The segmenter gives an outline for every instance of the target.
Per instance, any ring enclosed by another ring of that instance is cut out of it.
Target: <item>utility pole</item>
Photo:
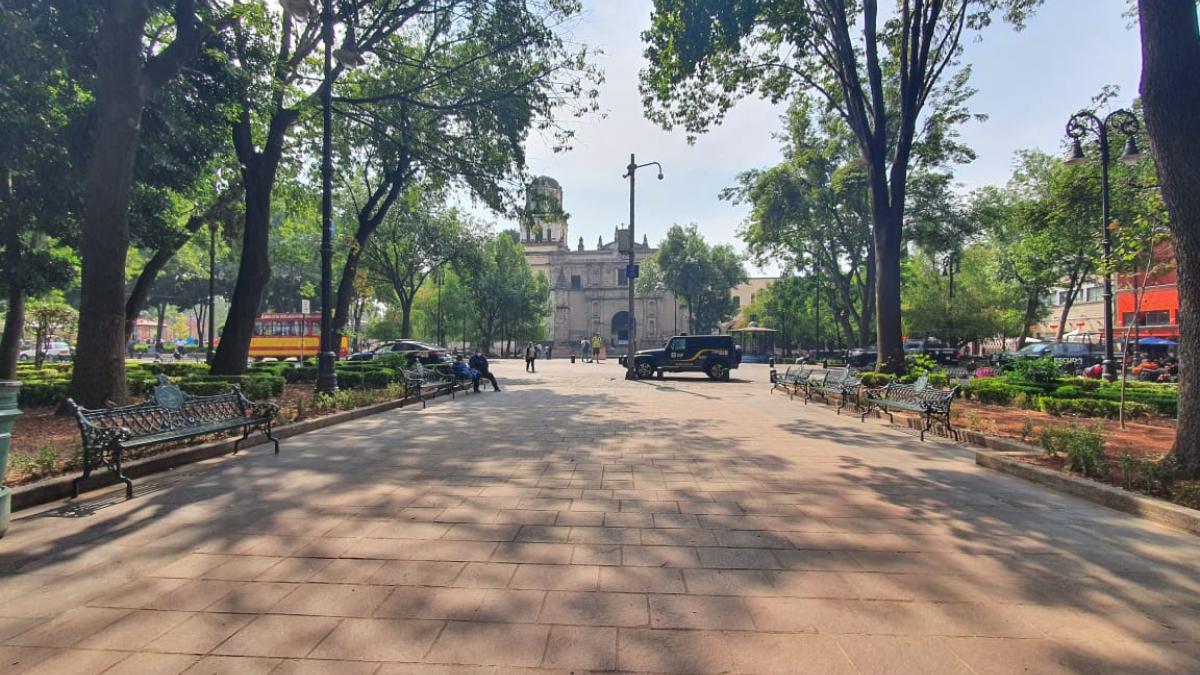
[[[637,169],[652,165],[657,166],[659,170],[658,179],[663,180],[662,166],[657,162],[651,162],[640,165],[636,163],[635,155],[631,153],[625,176],[629,179],[629,214],[628,237],[628,265],[626,269],[626,279],[628,287],[627,332],[626,379],[636,379],[636,373],[634,361],[636,323],[635,318],[635,286],[636,278],[632,273],[636,270],[635,245],[635,177]]]

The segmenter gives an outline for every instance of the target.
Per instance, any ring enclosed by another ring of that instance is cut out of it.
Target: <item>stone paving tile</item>
[[[257,618],[216,648],[214,652],[221,655],[272,657],[304,657],[324,638],[339,625],[340,619],[328,617],[280,615],[265,615]]]
[[[463,573],[464,569],[476,569],[481,565],[487,565],[487,563],[451,563],[441,562],[388,560],[381,563],[365,581],[372,584],[392,585],[441,586],[451,585]]]
[[[68,647],[111,625],[131,613],[130,610],[120,609],[81,607],[65,613],[58,617],[7,639],[6,644],[16,646],[43,647]]]
[[[266,675],[270,673],[282,663],[282,659],[274,658],[250,657],[206,656],[198,661],[184,672],[187,675]]]
[[[527,564],[518,567],[510,582],[509,587],[516,589],[564,590],[587,591],[598,588],[600,568],[596,566],[582,565],[549,565]]]
[[[514,666],[536,666],[542,661],[550,631],[550,626],[516,624],[469,622],[450,622],[445,626],[427,657],[428,661],[439,663]]]
[[[605,591],[669,593],[682,593],[686,591],[681,571],[676,569],[641,567],[602,567],[600,570],[599,589]]]
[[[832,637],[817,635],[791,635],[739,632],[726,634],[727,642],[733,661],[733,669],[739,672],[770,672],[821,675],[858,675],[858,670]]]
[[[105,672],[105,675],[176,675],[183,672],[199,660],[198,656],[186,654],[160,654],[143,652],[130,655]]]
[[[551,591],[548,594],[540,616],[540,621],[546,623],[582,625],[617,626],[644,626],[648,624],[647,596],[643,594],[623,593]]]
[[[542,665],[547,668],[570,670],[574,672],[580,670],[610,671],[617,669],[617,628],[571,626],[554,626],[551,631],[548,645]]]
[[[34,664],[23,672],[29,675],[86,675],[103,672],[126,657],[127,653],[111,651],[72,649],[58,651]]]
[[[205,654],[223,642],[255,618],[250,614],[199,613],[191,616],[181,623],[163,632],[146,644],[147,651],[196,654]]]
[[[311,658],[376,661],[419,661],[426,653],[444,626],[440,621],[385,619],[352,619],[343,621],[327,634],[310,654]]]
[[[270,611],[274,613],[325,616],[369,617],[388,595],[388,588],[379,586],[347,584],[329,584],[310,583],[301,585],[272,607]]]
[[[717,632],[635,629],[621,628],[618,632],[618,667],[623,670],[674,673],[719,673],[732,672],[734,668],[733,655],[724,634]]]
[[[649,595],[649,603],[652,627],[659,628],[754,630],[755,624],[744,603],[742,598],[726,596],[674,595]]]

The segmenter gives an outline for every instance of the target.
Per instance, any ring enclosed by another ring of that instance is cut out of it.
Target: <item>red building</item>
[[[1148,276],[1138,313],[1138,324],[1134,331],[1141,337],[1159,337],[1177,340],[1179,336],[1178,315],[1179,301],[1174,249],[1169,242],[1156,249],[1156,270]],[[1136,301],[1136,290],[1141,288],[1143,274],[1118,274],[1117,281],[1116,305],[1117,309],[1117,332],[1122,336],[1127,326],[1133,324]]]

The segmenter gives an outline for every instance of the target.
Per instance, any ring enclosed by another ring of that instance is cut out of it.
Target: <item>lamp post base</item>
[[[326,394],[332,394],[336,392],[338,388],[335,366],[336,356],[333,352],[322,352],[318,358],[318,373],[316,385],[316,392]]]

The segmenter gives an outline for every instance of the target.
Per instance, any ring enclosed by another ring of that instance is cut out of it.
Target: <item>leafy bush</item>
[[[222,381],[208,381],[199,380],[195,381],[186,381],[178,383],[180,389],[190,394],[197,396],[208,396],[226,393],[230,390],[230,383]]]
[[[65,380],[55,380],[51,381],[23,381],[18,396],[18,404],[23,407],[46,406],[57,405],[67,398],[69,382]]]
[[[315,382],[317,377],[317,367],[306,365],[298,368],[289,368],[283,371],[283,376],[287,383],[306,383]]]
[[[1051,415],[1075,414],[1088,417],[1099,417],[1114,419],[1119,416],[1119,403],[1107,400],[1091,399],[1061,399],[1048,396],[1039,396],[1036,400],[1038,410]],[[1127,402],[1125,408],[1126,417],[1147,417],[1153,413],[1153,408],[1144,404],[1133,402]]]
[[[861,374],[863,386],[870,387],[881,387],[886,385],[893,380],[892,374],[871,372],[865,372]]]
[[[1039,387],[1015,384],[1001,378],[984,378],[969,381],[963,388],[964,395],[981,403],[1001,405],[1009,405],[1018,394],[1024,394],[1028,397],[1035,397],[1044,391]]]
[[[1011,383],[1038,386],[1047,390],[1062,379],[1062,372],[1059,366],[1051,356],[1038,359],[1018,359],[1012,362],[1005,371],[1005,378]]]
[[[209,365],[202,363],[174,362],[166,362],[162,363],[138,364],[138,368],[155,375],[160,374],[164,374],[171,378],[185,378],[194,375],[200,375],[209,373]]]
[[[377,368],[361,372],[363,380],[363,385],[368,388],[375,389],[385,388],[395,380],[396,373],[393,369],[385,368]]]
[[[1063,385],[1055,389],[1052,395],[1057,398],[1075,399],[1083,397],[1083,391],[1081,387],[1076,385],[1069,384]]]
[[[1103,435],[1099,429],[1080,427],[1072,425],[1065,427],[1047,427],[1042,430],[1039,441],[1046,453],[1054,458],[1064,453],[1067,459],[1066,466],[1069,470],[1077,471],[1089,477],[1101,477],[1106,470]]]
[[[1175,417],[1178,413],[1178,390],[1172,386],[1156,385],[1145,383],[1127,383],[1125,397],[1127,404],[1131,401],[1149,406],[1161,415]],[[1096,387],[1093,393],[1094,398],[1110,401],[1119,402],[1121,396],[1119,383],[1105,383]]]
[[[360,372],[347,371],[337,372],[338,386],[342,388],[361,388],[364,383],[364,374]]]

